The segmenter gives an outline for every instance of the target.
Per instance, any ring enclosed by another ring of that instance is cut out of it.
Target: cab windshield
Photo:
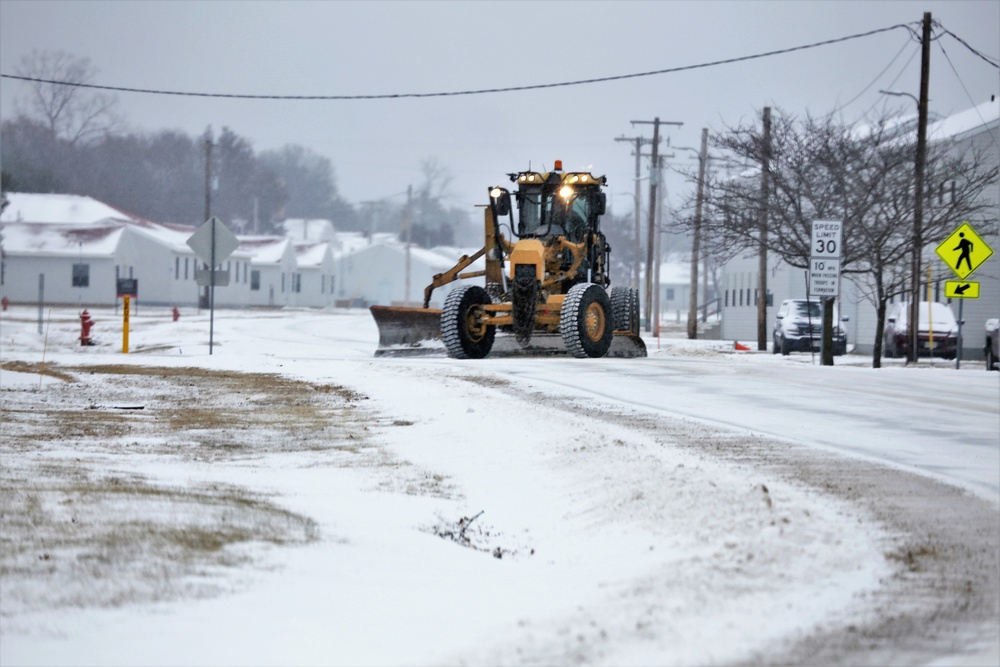
[[[518,236],[547,238],[557,236],[565,236],[575,242],[583,241],[590,209],[585,192],[579,192],[567,201],[556,192],[539,187],[531,188],[520,188],[517,198],[519,214]]]

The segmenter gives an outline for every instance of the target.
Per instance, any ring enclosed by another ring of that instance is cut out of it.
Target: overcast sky
[[[990,57],[1000,57],[1000,1],[934,1],[543,2],[491,2],[119,1],[0,0],[0,72],[13,75],[21,58],[33,50],[60,50],[91,59],[101,85],[206,93],[273,95],[370,95],[446,92],[555,83],[656,71],[752,55],[909,23],[916,30],[925,10],[950,31]],[[620,136],[652,135],[652,126],[631,126],[630,121],[659,119],[684,123],[665,130],[675,146],[697,147],[702,126],[715,130],[751,121],[763,106],[820,114],[839,108],[849,121],[885,105],[910,112],[913,101],[879,95],[879,88],[919,94],[920,46],[905,29],[897,29],[841,43],[734,64],[585,85],[465,96],[343,101],[240,100],[117,93],[121,109],[133,130],[178,129],[193,135],[227,126],[261,150],[296,142],[332,159],[340,193],[351,203],[399,195],[422,181],[421,161],[434,158],[453,175],[450,202],[465,208],[484,203],[488,186],[506,182],[505,173],[562,161],[567,169],[588,168],[609,178],[612,208],[624,212],[632,208],[634,161],[629,144],[613,141]],[[1000,88],[1000,73],[947,34],[931,49],[930,110],[947,115],[989,100]],[[0,113],[8,119],[27,90],[24,83],[1,79]],[[680,166],[694,153],[677,149],[674,160]]]

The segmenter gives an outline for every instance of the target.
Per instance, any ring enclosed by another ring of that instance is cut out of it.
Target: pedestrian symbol
[[[938,255],[959,278],[963,280],[972,273],[993,254],[992,248],[976,234],[975,230],[967,223],[963,223],[940,245],[935,249]]]

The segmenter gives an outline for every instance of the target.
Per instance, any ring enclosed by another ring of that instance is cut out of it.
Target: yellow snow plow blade
[[[408,307],[371,306],[370,309],[379,331],[379,344],[374,356],[420,354],[445,351],[441,338],[441,313],[439,309]]]

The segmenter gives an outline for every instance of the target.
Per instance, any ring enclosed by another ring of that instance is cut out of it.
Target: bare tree
[[[766,205],[769,232],[764,240],[767,250],[791,266],[805,269],[809,266],[812,221],[826,219],[840,220],[843,224],[841,270],[876,308],[878,318],[872,365],[879,368],[885,306],[890,297],[903,291],[911,276],[908,262],[913,252],[913,233],[915,136],[887,114],[863,124],[846,124],[833,116],[796,118],[778,110],[772,119],[769,190],[763,203],[755,172],[748,172],[736,177],[713,177],[706,185],[707,214],[703,216],[704,237],[715,245],[707,250],[720,257],[728,257],[761,246],[757,212]],[[938,238],[960,221],[979,220],[988,228],[996,221],[986,220],[988,202],[981,194],[997,180],[997,167],[982,148],[968,147],[959,154],[947,140],[930,144],[927,157],[928,197],[936,197],[934,206],[925,206],[924,238]],[[713,148],[748,164],[760,164],[763,154],[763,136],[758,124],[728,129],[712,137]]]
[[[49,129],[53,138],[64,140],[73,145],[86,142],[109,133],[122,125],[122,120],[116,111],[117,98],[113,95],[91,91],[74,84],[87,84],[92,82],[97,72],[88,59],[77,57],[62,51],[35,51],[21,59],[17,72],[19,76],[29,78],[30,92],[26,108],[19,108],[20,113],[41,119]]]

